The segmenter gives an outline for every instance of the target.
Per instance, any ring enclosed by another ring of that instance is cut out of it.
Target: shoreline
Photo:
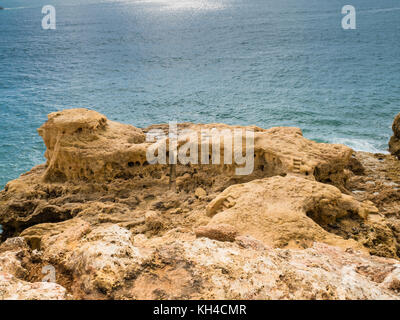
[[[351,143],[342,142],[343,139],[350,141],[354,140],[358,142],[368,143],[368,140],[362,140],[355,138],[341,138],[333,139],[332,142],[328,142],[324,141],[320,138],[313,139],[309,138],[308,139],[317,143],[334,144],[340,144],[352,149],[355,152],[366,152],[372,155],[390,155],[390,152],[388,148],[380,150],[376,149],[372,144],[367,148],[363,148],[359,149],[352,147]],[[43,158],[39,161],[34,162],[33,165],[26,169],[21,169],[18,175],[15,176],[15,178],[11,178],[2,184],[0,184],[0,191],[4,190],[7,183],[14,180],[19,178],[22,175],[27,172],[32,168],[39,165],[45,163],[46,159],[43,155]],[[162,126],[167,125],[164,123],[157,123],[159,124],[154,124],[147,127],[136,127],[141,130],[145,130],[149,127],[156,126]],[[205,125],[208,123],[198,123],[186,122],[191,123],[195,125]],[[132,126],[135,126],[131,124],[123,123]],[[245,127],[246,125],[241,124],[243,125],[238,126],[241,126]],[[389,135],[388,138],[389,140]]]

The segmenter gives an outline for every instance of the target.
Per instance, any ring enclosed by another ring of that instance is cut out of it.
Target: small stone
[[[148,240],[149,239],[145,236],[147,235],[142,234],[138,234],[133,237],[133,242],[135,246],[140,246],[145,244]]]
[[[175,208],[177,209],[173,209],[168,212],[171,214],[181,214],[183,212],[182,209],[183,208]]]
[[[195,233],[197,237],[204,237],[215,240],[226,242],[234,242],[236,237],[238,234],[237,230],[232,226],[227,224],[222,224],[218,225],[202,226],[195,229]]]
[[[145,223],[149,229],[154,230],[161,229],[163,224],[160,216],[157,212],[153,211],[149,211],[145,213]]]
[[[205,197],[207,196],[207,192],[202,188],[200,187],[196,189],[195,192],[195,196],[200,199]]]
[[[263,250],[266,248],[264,244],[260,241],[250,236],[239,236],[235,238],[235,242],[241,247],[243,248],[256,250],[259,251]]]
[[[21,280],[8,273],[0,272],[0,300],[65,300],[69,298],[69,297],[65,288],[55,283],[41,282],[32,283]]]

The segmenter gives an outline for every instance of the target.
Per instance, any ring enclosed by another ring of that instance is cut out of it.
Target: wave
[[[15,7],[13,8],[3,8],[3,10],[13,10],[26,9],[33,8],[31,7]]]
[[[332,138],[328,143],[343,144],[351,148],[356,151],[361,151],[373,153],[382,153],[387,154],[388,152],[387,150],[383,150],[378,148],[372,143],[366,140],[350,138]]]

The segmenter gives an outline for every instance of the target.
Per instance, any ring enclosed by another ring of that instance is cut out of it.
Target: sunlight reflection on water
[[[107,0],[103,2],[114,2],[128,4],[130,3],[135,4],[147,4],[152,6],[156,5],[160,6],[160,9],[169,10],[220,10],[226,7],[225,1],[217,0]]]

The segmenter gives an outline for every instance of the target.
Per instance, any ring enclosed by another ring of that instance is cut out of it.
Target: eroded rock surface
[[[66,300],[68,296],[65,289],[56,283],[44,282],[31,283],[17,279],[17,278],[10,274],[0,272],[0,300]]]
[[[255,127],[249,127],[255,131],[254,152],[254,171],[251,175],[237,176],[235,172],[236,164],[204,165],[200,164],[176,165],[175,177],[171,177],[171,166],[167,164],[149,165],[146,159],[147,149],[155,143],[145,142],[145,133],[155,129],[162,130],[168,135],[168,126],[153,126],[144,130],[110,121],[97,112],[84,109],[74,109],[50,114],[49,119],[39,130],[47,148],[46,153],[47,163],[34,168],[16,180],[9,182],[4,191],[0,193],[0,220],[4,230],[3,237],[15,236],[28,227],[39,223],[64,221],[79,215],[91,216],[97,220],[102,219],[104,213],[110,221],[140,224],[144,213],[149,210],[184,212],[200,210],[217,193],[222,191],[228,186],[261,178],[292,173],[343,187],[348,175],[347,168],[351,160],[352,150],[346,146],[322,144],[311,141],[303,137],[301,131],[296,128],[274,128],[266,130]],[[216,128],[221,131],[225,129],[245,129],[241,127],[232,127],[220,124],[210,125],[180,124],[179,130],[190,129],[200,134],[201,130]],[[182,224],[176,214],[173,219],[166,218],[165,225],[177,226]],[[171,178],[178,192],[167,193],[171,185]],[[223,143],[219,156],[224,157]]]
[[[4,229],[0,251],[0,298],[31,299],[59,298],[92,299],[387,299],[399,299],[400,199],[398,189],[400,182],[400,162],[393,156],[356,153],[347,146],[316,143],[303,137],[300,129],[279,127],[268,129],[253,127],[234,127],[221,124],[178,124],[178,130],[190,129],[199,135],[199,149],[203,144],[203,130],[254,130],[254,171],[247,176],[236,175],[237,164],[160,164],[152,165],[147,162],[146,152],[157,143],[171,143],[167,124],[141,129],[111,121],[99,113],[83,109],[74,109],[50,114],[49,119],[39,130],[47,148],[47,163],[36,167],[7,185],[0,193],[0,223]],[[42,282],[43,268],[54,268],[58,285]],[[146,140],[146,134],[156,129],[166,137],[157,142]],[[180,146],[191,137],[184,135],[180,137]],[[224,150],[221,146],[220,157],[224,157]]]
[[[396,117],[393,123],[392,130],[393,128],[393,133],[394,133],[390,140],[389,145],[389,151],[400,160],[400,112]]]
[[[88,225],[76,220],[75,224],[49,227],[42,240],[42,262],[54,264],[71,273],[71,284],[70,291],[75,298],[118,299],[325,299],[399,299],[400,265],[397,260],[373,257],[348,249],[347,251],[316,242],[309,249],[276,249],[266,246],[252,236],[239,236],[232,242],[212,240],[206,237],[198,237],[186,229],[173,229],[161,237],[148,238],[142,235],[131,236],[127,230],[115,225],[104,225],[87,229]]]
[[[362,245],[352,240],[347,240],[326,231],[321,227],[336,223],[339,219],[352,219],[367,222],[370,214],[377,214],[377,209],[369,204],[358,202],[353,197],[343,194],[335,187],[295,176],[282,177],[278,176],[259,180],[255,180],[248,183],[235,185],[228,188],[214,199],[207,207],[207,214],[213,217],[208,225],[229,224],[235,227],[239,232],[248,234],[273,247],[286,248],[304,248],[311,247],[314,242],[322,242],[345,248],[351,248],[362,250]]]
[[[35,283],[31,281],[31,274],[34,268],[34,258],[31,251],[23,237],[10,238],[0,245],[0,300],[64,300],[70,298],[65,288],[55,283],[42,281],[38,279]],[[42,273],[41,278],[46,276]]]

